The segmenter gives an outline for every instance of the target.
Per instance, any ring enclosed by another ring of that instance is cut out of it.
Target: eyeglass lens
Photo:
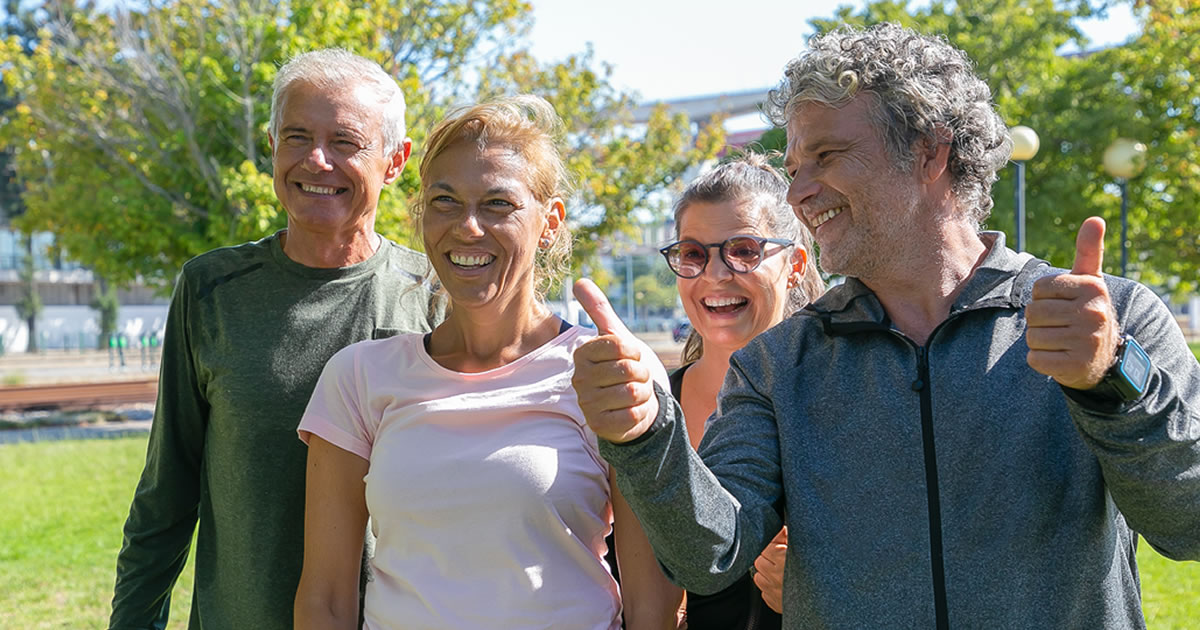
[[[762,245],[755,239],[748,237],[733,237],[720,244],[720,253],[725,264],[733,271],[739,273],[747,273],[754,270],[760,264],[763,252]],[[672,270],[682,277],[689,278],[699,276],[703,271],[709,259],[708,248],[698,242],[684,241],[673,245],[667,252],[667,260]]]

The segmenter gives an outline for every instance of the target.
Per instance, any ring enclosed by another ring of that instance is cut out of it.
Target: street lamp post
[[[1040,145],[1039,137],[1034,130],[1026,126],[1016,126],[1009,130],[1013,143],[1011,158],[1015,163],[1017,168],[1016,173],[1015,200],[1016,215],[1015,219],[1016,227],[1016,245],[1017,251],[1025,251],[1025,206],[1024,202],[1025,174],[1025,162],[1035,156],[1039,149]]]
[[[1116,178],[1121,194],[1121,276],[1126,278],[1128,255],[1127,251],[1128,235],[1128,180],[1141,172],[1145,165],[1146,146],[1139,142],[1126,138],[1116,138],[1103,153],[1103,166],[1107,173]]]

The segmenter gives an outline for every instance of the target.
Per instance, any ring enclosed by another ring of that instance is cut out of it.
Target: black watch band
[[[1115,392],[1126,402],[1137,400],[1145,393],[1152,369],[1152,363],[1148,355],[1132,336],[1124,335],[1117,350],[1115,362],[1105,375],[1101,383]]]

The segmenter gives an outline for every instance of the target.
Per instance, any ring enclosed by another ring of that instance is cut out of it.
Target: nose
[[[820,193],[821,187],[805,167],[797,170],[794,174],[786,195],[787,202],[793,209],[796,215],[803,220],[801,207]]]
[[[320,144],[314,146],[306,156],[303,162],[303,167],[310,172],[315,173],[331,171],[333,167],[327,158],[326,151]]]
[[[457,234],[469,240],[481,238],[484,234],[479,218],[477,210],[473,208],[465,208],[456,222],[454,226]]]
[[[721,281],[733,277],[733,272],[721,256],[719,247],[713,246],[708,249],[709,259],[703,271],[703,275],[714,281]]]

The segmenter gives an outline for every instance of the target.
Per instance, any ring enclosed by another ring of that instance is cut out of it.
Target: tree
[[[5,0],[3,20],[0,24],[0,31],[5,39],[10,39],[26,55],[32,54],[37,35],[37,18],[32,11],[21,6],[20,0]],[[15,159],[11,149],[0,150],[0,224],[23,213],[24,208],[21,198],[21,189],[17,175]],[[6,85],[0,82],[0,120],[4,119],[15,106],[17,102]]]
[[[667,284],[661,283],[657,275],[652,273],[637,277],[634,281],[633,288],[637,297],[637,303],[642,309],[642,317],[646,317],[650,311],[657,311],[672,310],[676,305],[679,296],[674,282]]]
[[[29,210],[21,225],[53,231],[72,257],[118,285],[138,278],[167,287],[184,260],[211,248],[259,237],[286,224],[273,194],[266,134],[271,82],[278,64],[299,51],[338,45],[378,61],[399,80],[409,103],[410,132],[419,155],[425,133],[450,105],[505,88],[539,93],[553,103],[571,131],[571,160],[581,186],[579,207],[604,208],[584,229],[581,252],[591,253],[590,237],[625,227],[627,215],[657,187],[679,175],[686,160],[715,150],[714,134],[703,134],[695,144],[685,122],[661,114],[642,129],[617,126],[630,97],[616,93],[585,52],[557,64],[540,64],[520,49],[530,21],[529,6],[519,0],[295,1],[244,0],[222,3],[205,0],[168,0],[109,11],[70,7],[54,14],[32,56],[19,55],[12,39],[0,52],[5,84],[21,98],[15,115],[0,127],[0,137],[16,154]],[[420,246],[405,211],[417,187],[415,162],[381,197],[378,230],[402,242]]]
[[[110,283],[98,277],[97,282],[97,291],[89,306],[99,314],[99,331],[96,348],[101,350],[107,347],[109,338],[116,332],[120,305],[119,297],[116,288]]]
[[[1188,0],[1132,1],[1141,30],[1128,44],[1083,54],[1065,56],[1058,52],[1068,42],[1086,50],[1088,43],[1076,26],[1078,19],[1104,13],[1109,2],[1034,0],[982,0],[938,1],[911,12],[904,1],[875,1],[856,12],[850,7],[838,8],[833,18],[812,20],[813,29],[822,33],[841,23],[867,25],[889,20],[942,36],[967,52],[992,90],[998,110],[1009,125],[1029,125],[1041,136],[1041,152],[1027,165],[1027,249],[1061,267],[1071,266],[1076,232],[1085,217],[1103,215],[1114,228],[1118,225],[1120,200],[1112,180],[1101,168],[1101,154],[1116,137],[1133,137],[1149,145],[1149,163],[1144,173],[1130,183],[1130,270],[1132,277],[1180,295],[1197,291],[1200,270],[1200,158],[1200,85],[1193,70],[1200,66],[1200,5]],[[994,207],[987,227],[1014,233],[1014,169],[1003,169],[993,191]],[[1106,272],[1119,273],[1120,230],[1110,228],[1106,237]],[[781,137],[765,137],[759,142],[767,148],[782,149]]]
[[[36,352],[38,348],[37,339],[37,321],[43,310],[44,306],[37,288],[35,273],[35,263],[32,236],[26,235],[24,239],[26,252],[23,256],[21,266],[18,275],[21,286],[21,296],[15,304],[15,309],[19,318],[25,321],[28,332],[28,340],[27,352]]]

